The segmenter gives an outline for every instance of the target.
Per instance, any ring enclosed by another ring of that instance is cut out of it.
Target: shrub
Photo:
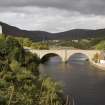
[[[96,63],[98,63],[100,58],[100,55],[97,53],[96,53],[93,58],[93,61]]]

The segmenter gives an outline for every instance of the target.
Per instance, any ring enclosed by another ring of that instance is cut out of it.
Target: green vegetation
[[[62,92],[61,86],[56,82],[50,78],[48,77],[46,77],[40,76],[40,74],[38,70],[38,66],[40,62],[39,57],[38,59],[37,55],[34,55],[28,52],[25,52],[23,48],[15,38],[11,37],[6,37],[2,35],[0,37],[0,105],[63,105]]]
[[[70,40],[62,41],[56,41],[58,42],[54,41],[50,41],[49,46],[52,47],[52,45],[58,48],[59,47],[67,47],[73,49],[73,48],[76,49],[84,49],[82,50],[91,49],[95,49],[96,44],[97,44],[102,40],[100,39],[83,39],[79,40],[74,40],[68,41]]]
[[[15,39],[19,41],[19,42],[22,46],[29,47],[35,49],[42,49],[40,50],[44,49],[48,50],[49,48],[48,44],[47,43],[39,42],[34,42],[28,38],[19,37],[15,37]]]
[[[19,42],[21,46],[33,48],[31,49],[38,49],[43,50],[43,49],[47,50],[51,48],[58,48],[67,47],[73,49],[81,49],[85,50],[90,49],[95,49],[104,50],[105,49],[104,44],[105,46],[105,40],[103,39],[92,39],[94,38],[88,39],[74,40],[69,40],[63,41],[65,40],[61,41],[63,40],[58,41],[60,40],[55,41],[41,42],[34,42],[28,38],[19,37],[15,37],[16,41],[17,39],[18,41]]]
[[[101,50],[105,50],[105,40],[102,40],[101,42],[96,45],[96,49]]]

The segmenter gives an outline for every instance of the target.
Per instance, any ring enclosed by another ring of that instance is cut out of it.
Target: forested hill
[[[0,22],[0,24],[2,27],[3,34],[8,35],[16,36],[27,37],[31,38],[31,39],[36,41],[47,40],[73,40],[85,38],[101,38],[105,37],[105,29],[92,30],[80,29],[76,29],[68,31],[57,33],[51,33],[43,31],[31,31],[23,30],[13,26],[7,24],[2,22]]]
[[[36,41],[43,40],[46,38],[47,38],[48,35],[50,35],[50,33],[42,31],[31,31],[23,30],[13,26],[7,24],[2,22],[0,22],[0,24],[2,27],[3,34],[8,35],[10,35],[20,37],[27,37],[31,38],[31,39]]]
[[[54,38],[59,39],[59,38],[62,39],[80,39],[87,38],[85,39],[90,38],[101,38],[105,37],[105,29],[92,30],[84,29],[74,29],[69,31],[58,33],[55,34],[56,37]]]

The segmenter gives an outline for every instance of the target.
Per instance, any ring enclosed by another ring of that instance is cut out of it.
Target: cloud
[[[83,14],[98,14],[105,15],[105,0],[0,0],[0,7],[5,8],[5,9],[9,7],[20,7],[27,6],[31,6],[35,7],[35,6],[48,8],[49,7],[61,9],[64,9],[70,11],[75,11],[79,12]]]
[[[104,28],[105,26],[105,17],[104,15],[100,15],[82,14],[80,12],[74,11],[70,11],[63,9],[62,10],[57,8],[47,7],[49,8],[44,8],[28,6],[26,7],[9,7],[9,10],[7,11],[0,12],[0,20],[12,25],[16,26],[23,29],[32,30],[42,30],[52,32],[57,32],[66,31],[68,30],[77,28],[92,29]]]
[[[87,28],[91,29],[104,28],[105,26],[105,4],[105,0],[0,0],[0,20],[9,23],[7,24],[15,25],[23,29],[34,30],[43,30],[53,32],[58,32],[72,29],[77,28]]]

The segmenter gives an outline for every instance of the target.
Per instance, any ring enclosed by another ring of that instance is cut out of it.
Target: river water
[[[75,105],[105,105],[105,71],[100,70],[93,67],[88,63],[90,62],[83,60],[88,58],[85,56],[81,54],[77,54],[73,56],[72,56],[67,64],[60,62],[60,59],[57,57],[50,58],[50,59],[47,63],[43,64],[41,64],[39,68],[41,73],[47,74],[47,75],[52,77],[54,79],[62,83],[62,85],[64,88],[64,93],[73,97],[75,102]]]

